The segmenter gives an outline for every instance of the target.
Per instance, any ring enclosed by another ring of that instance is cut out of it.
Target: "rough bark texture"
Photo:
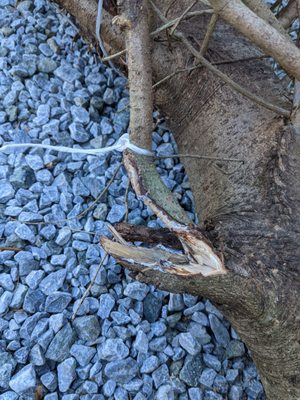
[[[137,266],[130,264],[129,268],[135,270],[138,278],[174,292],[184,291],[208,297],[221,309],[247,345],[258,368],[269,400],[294,400],[300,398],[300,329],[299,271],[300,209],[300,139],[289,127],[283,119],[260,107],[236,93],[204,68],[198,68],[192,71],[176,75],[157,88],[155,94],[156,104],[168,118],[181,153],[196,153],[219,157],[234,157],[243,159],[246,163],[238,169],[230,163],[219,163],[217,170],[212,162],[197,160],[183,160],[189,175],[201,224],[217,249],[223,253],[228,274],[205,278],[201,276],[183,277],[150,270],[141,273]],[[284,97],[284,85],[275,78],[268,62],[263,59],[224,65],[219,67],[236,81],[279,106],[291,109],[292,104]],[[260,51],[246,39],[224,22],[219,21],[209,44],[207,56],[211,61],[246,58],[261,55]],[[175,70],[193,66],[195,61],[183,45],[162,33],[154,42],[152,54],[154,83]],[[179,27],[190,41],[200,50],[210,16],[202,15],[180,23]],[[75,15],[80,24],[84,23],[82,0],[58,0]],[[108,17],[103,25],[103,38],[119,51],[123,43],[110,32]],[[183,0],[175,3],[166,15],[170,19],[180,16],[190,2]],[[169,8],[170,0],[159,1],[163,11]],[[93,35],[92,16],[85,28]],[[95,3],[89,0],[89,7],[94,9]],[[154,17],[153,28],[159,25]]]

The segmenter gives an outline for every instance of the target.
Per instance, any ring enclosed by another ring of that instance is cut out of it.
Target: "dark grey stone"
[[[72,297],[69,293],[63,292],[61,292],[57,291],[59,292],[54,292],[50,295],[47,297],[45,305],[45,311],[51,313],[59,313],[63,312],[71,301]]]
[[[230,340],[230,337],[227,329],[226,328],[222,323],[214,314],[210,314],[209,316],[209,320],[211,328],[213,332],[217,342],[221,345],[225,347],[227,346]]]
[[[64,361],[69,355],[70,349],[75,340],[76,336],[74,332],[69,323],[68,323],[62,327],[60,331],[57,332],[50,344],[46,353],[46,358],[59,362]]]
[[[243,343],[241,341],[237,340],[231,340],[228,344],[226,348],[226,357],[229,359],[236,357],[240,357],[244,355],[245,353],[245,347]]]
[[[87,142],[90,138],[89,134],[87,132],[81,124],[77,122],[74,122],[69,125],[69,127],[70,133],[73,140],[79,143],[83,143]]]
[[[82,107],[78,106],[72,106],[70,110],[74,121],[80,123],[84,125],[88,124],[90,120],[90,117],[88,111]]]
[[[151,293],[148,293],[144,300],[143,305],[143,311],[145,319],[151,323],[157,321],[161,314],[162,304],[162,300],[155,296]]]
[[[95,316],[82,316],[84,317],[79,317],[74,319],[73,325],[76,331],[79,338],[86,341],[94,341],[99,337],[100,333],[100,326],[98,318]]]
[[[206,366],[213,369],[218,372],[221,370],[221,363],[218,359],[218,358],[210,354],[204,354],[203,356],[203,360]]]
[[[181,380],[189,386],[193,387],[198,386],[199,382],[199,378],[203,369],[201,360],[199,356],[191,357],[193,356],[188,356],[185,361],[184,365],[180,372],[179,376]]]
[[[23,309],[27,312],[33,314],[39,311],[43,311],[46,298],[46,297],[42,291],[38,289],[36,290],[29,289],[26,294],[24,300],[23,305]]]

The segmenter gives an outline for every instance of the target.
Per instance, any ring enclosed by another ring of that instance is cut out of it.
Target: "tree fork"
[[[200,232],[206,232],[218,253],[223,251],[227,273],[214,276],[203,277],[199,274],[184,277],[149,268],[143,271],[135,263],[126,265],[134,271],[138,278],[170,291],[187,292],[208,297],[222,310],[247,345],[259,370],[268,400],[294,400],[300,398],[300,380],[299,302],[300,181],[300,145],[299,140],[281,118],[275,117],[273,113],[260,108],[231,90],[205,69],[198,68],[185,74],[178,74],[155,89],[155,101],[164,115],[170,117],[170,123],[181,153],[197,153],[223,158],[239,158],[246,161],[237,171],[225,170],[229,175],[213,168],[209,161],[189,160],[185,165],[188,172],[201,224]],[[223,71],[239,82],[284,108],[291,107],[283,95],[283,84],[275,78],[270,66],[266,60],[254,60],[247,62],[221,66]],[[166,36],[162,31],[159,41],[154,42],[152,53],[153,81],[161,80],[168,73],[193,66],[194,59],[182,44],[170,38],[166,47]],[[220,20],[211,41],[208,57],[213,61],[260,56],[260,52],[238,33]],[[207,16],[201,15],[180,23],[180,30],[195,43],[201,43],[208,23]],[[111,27],[111,19],[107,13],[104,17],[102,36],[117,51],[125,48],[118,26]],[[60,4],[70,6],[69,11],[80,10],[76,16],[79,22],[84,20],[83,0],[59,0]],[[191,1],[175,2],[173,9],[169,9],[168,18],[175,19],[187,8]],[[89,32],[90,37],[94,36],[94,25],[90,14],[86,28]],[[169,1],[161,1],[160,6],[164,13],[168,7]],[[89,4],[96,9],[96,2],[90,0]]]

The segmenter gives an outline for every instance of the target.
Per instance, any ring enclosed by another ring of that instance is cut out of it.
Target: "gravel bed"
[[[96,271],[104,253],[99,244],[99,236],[109,234],[106,222],[114,224],[123,220],[127,211],[124,202],[128,179],[122,166],[106,195],[80,218],[76,217],[91,205],[112,177],[122,160],[118,152],[101,157],[59,153],[37,149],[23,149],[0,155],[0,286],[0,400],[34,399],[36,391],[43,389],[42,398],[46,400],[104,399],[213,400],[263,399],[263,390],[255,367],[244,345],[219,311],[207,300],[188,295],[170,294],[133,280],[110,256],[100,269],[89,295],[81,305],[74,320],[72,315]],[[127,81],[100,63],[97,56],[81,38],[76,27],[65,14],[44,0],[0,0],[0,145],[5,142],[31,142],[87,148],[95,148],[111,145],[127,130],[129,117]],[[194,218],[192,194],[182,164],[177,159],[165,159],[156,165],[167,186],[174,192],[187,212]],[[128,190],[129,222],[153,227],[162,225],[134,194]],[[159,154],[172,154],[177,150],[174,140],[165,123],[154,113],[156,128],[153,134],[153,148]],[[11,246],[22,250],[2,250]]]

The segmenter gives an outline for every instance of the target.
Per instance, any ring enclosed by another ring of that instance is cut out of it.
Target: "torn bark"
[[[281,25],[286,29],[287,29],[291,26],[293,22],[297,17],[297,0],[290,0],[287,6],[282,9],[279,13],[278,16],[278,20]]]

